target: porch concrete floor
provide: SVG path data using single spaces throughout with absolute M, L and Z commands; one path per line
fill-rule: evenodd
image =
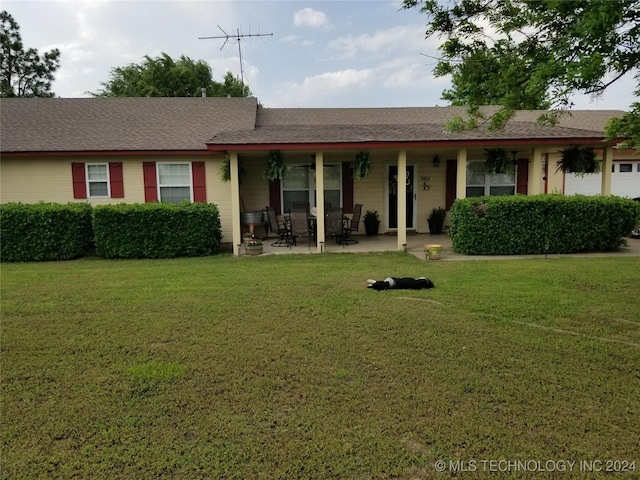
M 448 235 L 414 234 L 408 234 L 406 251 L 420 259 L 426 261 L 424 245 L 429 244 L 437 244 L 442 245 L 443 249 L 440 260 L 446 261 L 469 260 L 505 259 L 528 258 L 545 258 L 545 255 L 499 256 L 472 256 L 453 252 L 451 239 Z M 352 253 L 398 251 L 397 236 L 388 234 L 382 234 L 370 237 L 363 235 L 355 236 L 359 243 L 344 246 L 336 244 L 333 238 L 328 238 L 325 244 L 324 251 L 328 253 Z M 274 247 L 275 238 L 265 238 L 263 255 L 319 254 L 313 241 L 310 247 L 307 238 L 300 239 L 297 246 L 287 247 Z M 628 256 L 635 257 L 640 256 L 640 239 L 627 238 L 627 245 L 614 252 L 600 252 L 565 255 L 548 255 L 548 258 L 555 258 L 575 256 L 586 257 L 620 256 L 624 257 Z M 245 256 L 244 248 L 241 246 L 240 255 Z

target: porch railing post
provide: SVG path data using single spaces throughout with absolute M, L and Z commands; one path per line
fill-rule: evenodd
M 406 230 L 407 188 L 406 182 L 407 174 L 407 157 L 405 149 L 398 152 L 398 169 L 397 194 L 398 203 L 397 208 L 397 250 L 404 250 L 406 243 L 406 238 L 407 234 Z
M 229 152 L 231 180 L 231 199 L 232 233 L 232 238 L 233 252 L 234 256 L 240 256 L 240 249 L 239 245 L 242 243 L 241 232 L 239 181 L 238 157 L 237 152 Z
M 457 167 L 456 190 L 456 198 L 461 199 L 466 198 L 466 182 L 467 160 L 467 151 L 464 147 L 458 150 L 457 157 Z
M 316 172 L 316 209 L 317 213 L 316 218 L 316 229 L 317 249 L 318 253 L 322 253 L 322 249 L 325 243 L 325 217 L 324 184 L 323 152 L 316 152 L 315 156 Z

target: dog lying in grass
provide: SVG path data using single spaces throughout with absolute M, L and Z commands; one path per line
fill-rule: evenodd
M 370 279 L 368 281 L 368 288 L 379 291 L 381 290 L 396 289 L 408 289 L 417 290 L 434 288 L 434 285 L 432 281 L 425 277 L 413 278 L 407 278 L 389 277 L 382 281 L 378 281 Z

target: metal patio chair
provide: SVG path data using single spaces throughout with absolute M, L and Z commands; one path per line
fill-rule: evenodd
M 278 240 L 270 245 L 276 247 L 287 247 L 291 244 L 292 240 L 291 233 L 286 224 L 283 220 L 278 220 L 275 210 L 271 206 L 266 207 L 268 216 L 269 223 L 269 227 L 272 232 L 278 235 Z

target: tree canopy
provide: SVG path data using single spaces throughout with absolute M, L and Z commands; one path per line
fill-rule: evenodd
M 202 60 L 195 61 L 184 55 L 177 60 L 172 59 L 168 54 L 162 53 L 160 57 L 152 58 L 146 55 L 142 63 L 129 65 L 112 69 L 109 81 L 101 83 L 103 89 L 96 93 L 91 92 L 92 96 L 101 97 L 188 97 L 201 96 L 201 88 L 206 88 L 208 96 L 219 96 L 246 97 L 251 95 L 250 88 L 234 77 L 231 72 L 227 72 L 222 83 L 213 80 L 210 66 Z
M 13 17 L 6 11 L 1 11 L 0 16 L 0 97 L 51 97 L 55 95 L 51 90 L 51 83 L 54 79 L 53 73 L 59 68 L 60 50 L 54 49 L 45 53 L 41 56 L 36 49 L 24 47 L 19 30 L 19 26 Z
M 445 37 L 440 49 L 441 55 L 434 70 L 435 76 L 452 75 L 453 88 L 444 92 L 443 98 L 455 104 L 467 104 L 472 120 L 454 124 L 475 126 L 480 115 L 477 107 L 488 103 L 502 105 L 498 113 L 488 120 L 490 128 L 501 128 L 516 109 L 550 108 L 559 113 L 572 107 L 571 96 L 578 93 L 598 96 L 626 74 L 633 75 L 636 81 L 636 96 L 640 95 L 640 0 L 460 0 L 453 2 L 446 0 L 403 0 L 403 8 L 419 7 L 428 17 L 426 35 Z M 634 102 L 624 117 L 611 121 L 605 133 L 611 138 L 630 137 L 627 146 L 640 147 L 640 103 Z M 556 115 L 546 115 L 540 121 L 553 121 Z

